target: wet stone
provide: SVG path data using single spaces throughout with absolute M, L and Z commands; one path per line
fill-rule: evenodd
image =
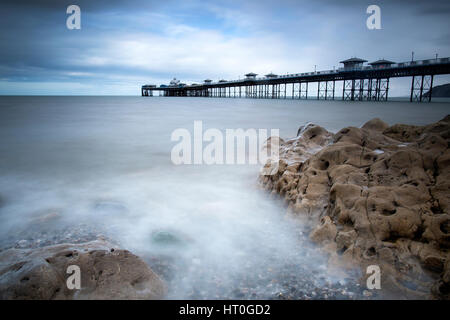
M 181 239 L 174 234 L 170 232 L 166 231 L 157 231 L 153 233 L 151 237 L 153 242 L 157 244 L 166 245 L 176 245 L 182 243 Z

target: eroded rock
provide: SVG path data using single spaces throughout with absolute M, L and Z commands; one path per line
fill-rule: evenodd
M 0 299 L 162 299 L 166 293 L 166 287 L 162 280 L 151 270 L 143 260 L 126 250 L 118 249 L 108 242 L 99 240 L 81 244 L 64 244 L 33 249 L 9 249 L 0 253 Z M 75 265 L 80 268 L 81 278 L 81 289 L 69 290 L 66 283 L 67 279 L 70 275 L 66 273 L 69 265 Z
M 348 267 L 361 266 L 365 275 L 365 267 L 371 264 L 379 264 L 382 270 L 382 280 L 385 288 L 408 297 L 422 298 L 429 297 L 431 291 L 434 297 L 449 298 L 449 280 L 450 218 L 450 115 L 438 122 L 425 126 L 414 126 L 399 124 L 390 127 L 379 119 L 373 119 L 360 128 L 348 127 L 333 135 L 322 128 L 311 124 L 299 129 L 297 138 L 280 142 L 280 163 L 277 174 L 260 177 L 261 184 L 273 193 L 281 195 L 287 203 L 289 214 L 300 217 L 306 217 L 311 226 L 310 238 L 323 246 L 330 255 L 330 261 Z

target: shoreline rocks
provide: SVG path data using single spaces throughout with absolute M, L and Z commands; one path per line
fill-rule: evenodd
M 165 297 L 167 290 L 165 283 L 153 272 L 143 260 L 126 250 L 119 249 L 108 242 L 101 240 L 97 240 L 80 244 L 62 244 L 32 249 L 21 249 L 13 248 L 0 252 L 0 299 L 62 299 L 161 299 Z M 71 264 L 80 267 L 81 279 L 81 289 L 69 290 L 66 283 L 68 276 L 67 269 Z
M 329 266 L 340 266 L 351 269 L 358 266 L 365 275 L 367 266 L 376 264 L 381 267 L 382 291 L 386 297 L 425 298 L 449 299 L 450 295 L 450 206 L 450 115 L 438 122 L 425 126 L 415 126 L 400 124 L 389 126 L 379 119 L 373 119 L 359 128 L 347 126 L 334 135 L 320 126 L 310 124 L 300 128 L 296 138 L 284 141 L 280 139 L 280 157 L 277 174 L 260 176 L 260 184 L 273 194 L 281 196 L 286 203 L 288 215 L 303 219 L 310 228 L 310 238 L 329 253 Z M 360 282 L 365 285 L 365 276 Z

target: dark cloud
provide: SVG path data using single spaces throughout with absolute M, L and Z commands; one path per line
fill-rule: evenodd
M 349 10 L 356 8 L 366 8 L 370 5 L 378 5 L 384 10 L 394 11 L 400 14 L 403 12 L 413 12 L 417 15 L 450 15 L 450 1 L 446 0 L 341 0 L 337 1 L 333 0 L 315 0 L 317 7 L 334 8 L 334 9 Z M 296 5 L 300 6 L 304 5 L 304 2 L 292 1 L 293 4 L 297 3 Z
M 196 47 L 185 48 L 186 52 L 177 47 L 176 39 L 182 40 L 184 36 L 190 36 L 198 30 L 212 33 L 197 40 L 199 45 L 209 44 L 209 36 L 223 35 L 223 39 L 216 39 L 214 45 L 220 47 L 222 42 L 237 37 L 244 39 L 253 37 L 261 40 L 251 43 L 261 47 L 261 55 L 267 55 L 268 48 L 276 51 L 276 47 L 266 44 L 268 36 L 280 46 L 277 58 L 313 60 L 330 67 L 350 55 L 357 55 L 372 59 L 384 57 L 400 61 L 413 50 L 424 58 L 432 56 L 437 52 L 442 56 L 450 56 L 450 38 L 449 29 L 450 1 L 430 0 L 384 0 L 380 1 L 364 0 L 320 0 L 314 1 L 278 0 L 240 1 L 236 0 L 208 1 L 92 0 L 1 0 L 0 5 L 0 78 L 18 81 L 94 81 L 100 78 L 104 81 L 122 76 L 144 77 L 148 75 L 164 78 L 182 75 L 186 78 L 197 78 L 198 70 L 188 68 L 193 59 L 199 66 L 198 57 L 205 57 L 204 52 L 195 53 Z M 369 31 L 365 26 L 366 8 L 373 3 L 381 6 L 383 31 Z M 71 4 L 80 5 L 82 12 L 82 29 L 75 31 L 66 30 L 66 7 Z M 150 45 L 143 40 L 118 49 L 115 42 L 135 41 L 140 35 L 144 40 L 150 34 L 155 42 Z M 164 60 L 166 56 L 186 62 L 183 66 Z M 170 20 L 175 20 L 178 30 L 170 31 Z M 165 63 L 168 69 L 164 75 L 158 66 Z M 225 59 L 230 54 L 225 47 L 220 53 Z M 144 45 L 144 50 L 127 56 L 128 52 L 137 50 Z M 230 40 L 233 50 L 246 50 L 239 47 Z M 153 54 L 151 59 L 145 60 L 146 51 Z M 171 44 L 178 54 L 171 54 Z M 113 46 L 114 52 L 108 52 L 109 46 Z M 216 49 L 205 46 L 204 51 Z M 168 30 L 177 35 L 166 35 Z M 210 61 L 205 59 L 204 64 L 208 65 Z M 165 43 L 170 38 L 169 44 Z
M 66 8 L 70 5 L 74 4 L 79 6 L 88 11 L 106 11 L 114 9 L 128 9 L 137 8 L 135 9 L 149 8 L 162 3 L 167 3 L 171 1 L 135 0 L 64 0 L 19 0 L 21 1 L 13 0 L 2 0 L 2 5 L 10 7 L 14 7 L 24 9 L 28 9 L 30 8 L 41 11 L 50 10 L 58 10 Z

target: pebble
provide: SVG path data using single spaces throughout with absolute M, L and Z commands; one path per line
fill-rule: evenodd
M 17 242 L 16 246 L 17 248 L 21 248 L 21 249 L 29 247 L 29 245 L 30 245 L 28 240 L 21 240 Z
M 366 290 L 364 290 L 363 293 L 364 296 L 367 297 L 371 297 L 372 295 L 372 293 L 370 291 Z

